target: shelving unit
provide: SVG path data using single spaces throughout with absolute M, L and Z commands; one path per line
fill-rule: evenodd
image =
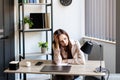
M 19 14 L 19 52 L 20 58 L 19 58 L 21 62 L 21 59 L 25 59 L 26 58 L 25 43 L 25 33 L 30 32 L 46 32 L 46 40 L 44 41 L 48 41 L 48 37 L 50 33 L 47 32 L 51 32 L 51 43 L 52 44 L 52 39 L 53 29 L 53 10 L 52 5 L 53 7 L 52 2 L 52 0 L 49 0 L 49 2 L 48 4 L 48 0 L 45 0 L 45 3 L 24 3 L 23 4 L 24 0 L 22 0 L 22 3 L 19 3 L 19 8 L 18 6 L 19 10 L 18 8 Z M 25 8 L 24 10 L 25 5 L 32 6 L 41 5 L 39 6 L 44 6 L 45 12 L 46 13 L 48 13 L 48 8 L 49 6 L 50 8 L 49 9 L 51 9 L 49 13 L 51 14 L 50 15 L 50 21 L 51 23 L 50 24 L 51 28 L 45 28 L 35 29 L 31 29 L 25 30 L 24 27 L 24 23 L 23 18 L 26 16 L 24 15 L 25 13 L 24 14 Z M 39 52 L 35 52 L 34 54 L 37 55 L 35 53 L 41 53 Z M 46 58 L 48 59 L 48 55 L 44 54 L 47 56 Z M 21 20 L 21 16 L 22 18 L 22 23 Z M 52 48 L 52 46 L 53 45 L 51 45 L 51 50 Z M 52 54 L 52 50 L 51 51 Z M 32 54 L 31 52 L 30 54 Z
M 46 40 L 45 40 L 47 43 L 49 34 L 51 34 L 51 50 L 52 48 L 52 43 L 53 29 L 53 3 L 52 2 L 54 1 L 51 0 L 47 1 L 49 0 L 45 0 L 45 3 L 24 3 L 24 0 L 21 0 L 21 3 L 17 3 L 19 4 L 18 8 L 19 22 L 19 61 L 21 61 L 21 59 L 25 59 L 27 55 L 28 56 L 39 56 L 46 55 L 46 59 L 48 59 L 48 54 L 49 56 L 52 52 L 52 49 L 51 52 L 46 53 L 44 54 L 39 52 L 35 52 L 27 54 L 25 50 L 26 44 L 25 46 L 25 41 L 26 37 L 25 33 L 30 32 L 32 33 L 37 32 L 45 32 L 46 36 Z M 43 13 L 48 13 L 49 11 L 50 15 L 50 28 L 45 28 L 35 29 L 31 29 L 25 30 L 24 27 L 24 20 L 23 20 L 25 16 L 25 12 L 24 14 L 25 9 L 24 9 L 26 5 L 29 6 L 44 6 L 44 8 L 45 12 Z M 26 74 L 23 75 L 24 80 L 26 80 Z

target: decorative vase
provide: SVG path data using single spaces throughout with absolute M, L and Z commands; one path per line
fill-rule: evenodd
M 47 48 L 41 48 L 41 53 L 45 53 L 47 50 Z
M 29 24 L 27 22 L 24 26 L 24 29 L 27 30 L 29 29 Z

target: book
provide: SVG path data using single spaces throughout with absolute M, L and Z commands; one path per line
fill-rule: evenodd
M 29 0 L 29 3 L 34 3 L 34 1 L 33 0 Z
M 30 19 L 33 23 L 33 26 L 31 28 L 35 29 L 36 27 L 36 29 L 39 28 L 44 28 L 45 23 L 45 19 L 44 16 L 45 18 L 45 13 L 30 13 Z
M 27 3 L 29 3 L 29 0 L 27 0 Z
M 45 28 L 51 28 L 50 23 L 51 23 L 50 20 L 50 13 L 45 13 Z
M 22 0 L 18 0 L 18 3 L 22 3 Z
M 51 28 L 50 24 L 51 26 L 50 22 L 51 23 L 50 13 L 30 13 L 30 19 L 33 23 L 33 26 L 30 28 L 49 28 L 50 29 Z
M 24 3 L 27 3 L 27 0 L 24 0 Z
M 36 3 L 40 3 L 39 0 L 36 0 Z
M 45 0 L 39 0 L 40 3 L 45 3 Z
M 37 3 L 37 0 L 33 0 L 33 3 Z

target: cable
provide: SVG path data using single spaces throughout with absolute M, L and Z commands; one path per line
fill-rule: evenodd
M 104 76 L 104 80 L 109 80 L 110 71 L 109 70 L 105 68 L 101 68 L 101 72 L 104 73 L 108 74 L 107 75 L 106 79 Z M 97 68 L 93 71 L 97 73 L 100 72 L 100 68 Z
M 105 69 L 101 72 L 103 72 L 107 73 L 107 76 L 105 80 L 109 80 L 110 72 L 108 69 L 104 68 Z
M 108 73 L 106 80 L 108 80 L 110 75 L 110 71 L 107 69 L 106 68 L 107 75 Z

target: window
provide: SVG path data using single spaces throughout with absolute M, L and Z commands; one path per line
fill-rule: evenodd
M 116 0 L 86 0 L 85 5 L 85 35 L 89 37 L 92 37 L 100 39 L 107 40 L 115 42 L 116 40 Z

